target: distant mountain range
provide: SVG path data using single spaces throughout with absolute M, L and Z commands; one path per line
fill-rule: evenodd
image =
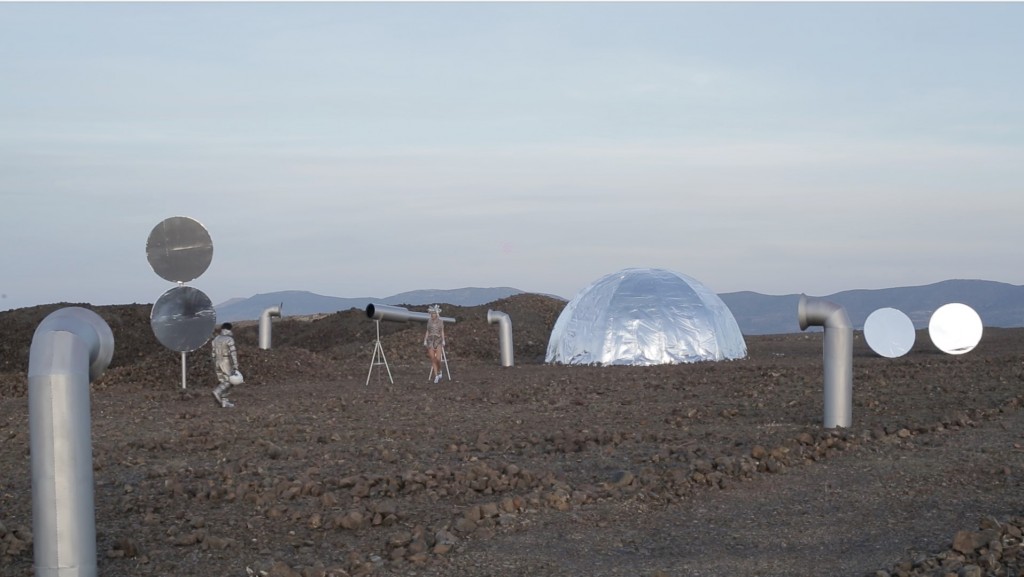
M 917 330 L 927 328 L 931 315 L 941 306 L 951 303 L 961 303 L 975 309 L 985 327 L 1024 327 L 1024 286 L 984 280 L 948 280 L 928 285 L 883 289 L 845 291 L 825 296 L 813 295 L 841 306 L 845 309 L 855 329 L 861 330 L 867 317 L 877 309 L 889 307 L 900 310 L 910 318 Z M 800 332 L 797 316 L 797 309 L 800 295 L 771 296 L 750 292 L 738 292 L 719 295 L 732 312 L 743 334 L 755 335 Z
M 931 315 L 941 306 L 954 302 L 968 305 L 978 313 L 985 327 L 1024 327 L 1024 286 L 984 280 L 948 280 L 928 285 L 883 289 L 845 291 L 829 295 L 812 295 L 844 307 L 855 329 L 861 330 L 866 319 L 876 309 L 890 307 L 906 313 L 917 329 L 927 328 Z M 477 306 L 525 292 L 511 287 L 483 288 L 468 287 L 460 289 L 411 291 L 382 298 L 349 298 L 329 297 L 303 291 L 286 291 L 262 294 L 245 299 L 232 299 L 216 307 L 218 321 L 256 320 L 266 308 L 281 304 L 285 317 L 329 313 L 356 308 L 363 309 L 370 303 L 413 306 L 440 303 L 462 306 Z M 719 294 L 732 313 L 744 335 L 778 334 L 800 332 L 797 316 L 799 294 L 776 296 L 745 291 Z

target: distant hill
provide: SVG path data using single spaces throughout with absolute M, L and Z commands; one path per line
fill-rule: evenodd
M 985 327 L 1024 327 L 1024 287 L 999 282 L 979 280 L 948 280 L 928 285 L 883 289 L 845 291 L 826 296 L 812 295 L 842 306 L 846 311 L 855 329 L 862 330 L 865 321 L 870 314 L 880 308 L 895 308 L 907 314 L 917 329 L 927 328 L 931 315 L 941 306 L 951 303 L 961 303 L 975 309 Z M 797 315 L 797 310 L 800 294 L 770 296 L 752 292 L 738 292 L 719 295 L 732 312 L 743 334 L 752 335 L 800 332 Z
M 518 289 L 506 287 L 483 288 L 468 287 L 448 290 L 430 289 L 406 292 L 386 297 L 362 297 L 348 298 L 325 296 L 306 291 L 295 290 L 258 294 L 248 298 L 234 298 L 215 306 L 218 322 L 230 322 L 259 319 L 263 311 L 270 307 L 282 305 L 282 316 L 301 316 L 349 310 L 353 308 L 364 309 L 370 303 L 394 305 L 409 305 L 414 306 L 438 303 L 444 303 L 459 306 L 477 306 L 525 292 Z
M 968 305 L 978 313 L 985 327 L 1024 327 L 1024 286 L 981 280 L 948 280 L 928 285 L 883 289 L 845 291 L 829 295 L 812 295 L 844 307 L 855 329 L 861 330 L 867 317 L 875 310 L 888 307 L 897 309 L 908 315 L 917 329 L 927 328 L 931 315 L 942 305 L 955 302 Z M 232 299 L 216 307 L 218 321 L 257 320 L 264 309 L 283 303 L 283 316 L 298 316 L 335 312 L 354 308 L 363 309 L 370 303 L 419 306 L 434 303 L 443 303 L 461 306 L 477 306 L 525 292 L 510 287 L 482 288 L 469 287 L 460 289 L 411 291 L 381 298 L 366 297 L 350 298 L 330 297 L 304 291 L 286 291 L 262 294 L 245 299 Z M 744 335 L 782 334 L 800 332 L 797 316 L 799 294 L 775 296 L 744 291 L 718 295 L 731 311 Z

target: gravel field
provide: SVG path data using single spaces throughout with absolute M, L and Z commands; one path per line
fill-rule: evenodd
M 879 358 L 855 333 L 853 426 L 822 429 L 822 332 L 747 337 L 748 358 L 737 361 L 650 367 L 568 367 L 542 364 L 548 336 L 564 302 L 537 295 L 519 295 L 480 307 L 441 306 L 457 323 L 446 328 L 451 379 L 430 383 L 420 323 L 381 323 L 381 340 L 394 383 L 380 367 L 371 367 L 376 325 L 356 309 L 314 319 L 275 319 L 272 350 L 258 350 L 256 323 L 235 323 L 245 384 L 232 391 L 235 409 L 220 409 L 209 394 L 214 383 L 208 345 L 188 356 L 187 388 L 182 391 L 180 356 L 157 344 L 149 325 L 150 304 L 93 307 L 115 332 L 115 359 L 92 388 L 92 426 L 99 574 L 103 576 L 509 576 L 911 576 L 970 577 L 1024 575 L 1024 363 L 1024 329 L 987 329 L 977 349 L 960 356 L 942 354 L 922 330 L 911 353 L 896 359 Z M 0 577 L 34 575 L 26 374 L 31 335 L 44 316 L 64 304 L 0 312 Z M 485 323 L 487 309 L 503 311 L 512 319 L 516 365 L 500 367 L 497 326 Z

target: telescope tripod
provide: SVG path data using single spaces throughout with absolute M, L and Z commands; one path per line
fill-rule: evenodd
M 380 325 L 380 320 L 375 320 L 376 328 L 376 337 L 374 350 L 367 378 L 364 386 L 368 386 L 369 381 L 375 366 L 383 365 L 387 371 L 389 382 L 394 385 L 394 382 L 388 366 L 380 340 L 380 333 L 379 329 Z

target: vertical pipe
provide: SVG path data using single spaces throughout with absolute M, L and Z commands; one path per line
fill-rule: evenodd
M 845 309 L 837 304 L 821 299 L 801 295 L 798 307 L 798 318 L 801 330 L 805 330 L 809 326 L 824 326 L 823 358 L 824 362 L 824 415 L 823 419 L 825 428 L 850 427 L 852 423 L 852 367 L 853 329 Z
M 259 348 L 263 350 L 269 350 L 271 347 L 271 316 L 280 317 L 283 305 L 282 303 L 276 306 L 265 309 L 261 314 L 259 324 Z
M 34 561 L 37 577 L 95 577 L 97 573 L 96 538 L 92 458 L 89 384 L 105 371 L 113 353 L 113 335 L 108 325 L 94 312 L 79 307 L 69 307 L 52 312 L 37 327 L 30 347 L 28 378 L 34 545 Z
M 499 343 L 501 363 L 503 367 L 508 367 L 513 366 L 513 347 L 512 328 L 510 318 L 507 314 L 499 311 L 488 310 L 487 315 L 488 324 L 492 324 L 496 322 L 499 324 Z

